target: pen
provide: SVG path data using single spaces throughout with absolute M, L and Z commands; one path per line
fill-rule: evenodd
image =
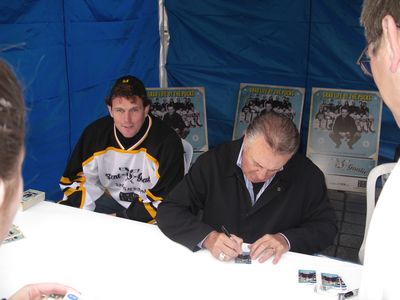
M 359 289 L 355 289 L 355 290 L 350 291 L 344 294 L 344 297 L 347 298 L 358 295 L 358 293 Z
M 223 224 L 221 227 L 222 232 L 227 236 L 230 238 L 231 238 L 231 235 L 225 227 Z
M 340 300 L 344 300 L 344 299 L 352 297 L 358 295 L 359 289 L 357 289 L 344 293 L 339 293 L 338 295 L 338 299 Z

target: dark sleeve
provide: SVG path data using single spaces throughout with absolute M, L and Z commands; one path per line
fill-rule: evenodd
M 73 151 L 68 161 L 67 165 L 59 182 L 60 187 L 64 195 L 62 200 L 58 203 L 76 207 L 81 207 L 84 195 L 84 191 L 83 184 L 85 180 L 82 168 L 82 164 L 84 160 L 83 156 L 83 152 L 84 134 L 82 134 Z
M 163 201 L 166 196 L 178 182 L 182 180 L 184 173 L 183 150 L 182 142 L 176 133 L 170 130 L 170 134 L 164 138 L 160 151 L 159 160 L 159 179 L 154 187 L 146 192 L 147 197 L 151 200 L 151 204 L 143 207 L 143 214 L 147 214 L 149 219 L 143 218 L 144 223 L 155 219 L 160 201 Z M 135 207 L 136 203 L 132 203 L 123 216 L 133 219 L 137 219 L 138 208 Z
M 313 254 L 328 247 L 333 244 L 337 231 L 337 221 L 335 212 L 330 203 L 327 196 L 327 190 L 323 173 L 315 167 L 316 170 L 309 172 L 304 172 L 308 178 L 305 183 L 304 187 L 307 192 L 307 197 L 302 208 L 302 222 L 298 227 L 289 229 L 281 232 L 289 239 L 291 246 L 291 251 L 309 254 Z
M 214 228 L 202 222 L 197 214 L 203 209 L 207 193 L 208 181 L 207 171 L 205 167 L 207 163 L 203 153 L 196 161 L 182 181 L 172 190 L 164 201 L 159 206 L 157 217 L 157 223 L 162 232 L 171 239 L 187 247 L 193 251 L 198 250 L 197 244 L 203 240 Z

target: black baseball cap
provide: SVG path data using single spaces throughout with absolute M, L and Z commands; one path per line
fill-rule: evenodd
M 146 89 L 142 81 L 136 77 L 130 75 L 126 75 L 119 78 L 114 84 L 109 95 L 106 99 L 106 104 L 111 106 L 111 100 L 116 97 L 120 96 L 123 97 L 130 98 L 134 96 L 137 96 L 143 99 L 143 103 L 146 105 L 152 102 L 147 97 Z

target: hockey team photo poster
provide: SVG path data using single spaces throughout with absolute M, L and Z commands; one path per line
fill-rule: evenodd
M 305 89 L 296 87 L 253 84 L 245 83 L 241 83 L 238 97 L 236 115 L 233 133 L 233 140 L 241 138 L 250 122 L 257 116 L 264 112 L 273 111 L 283 114 L 293 120 L 299 130 L 300 130 Z
M 320 88 L 312 88 L 307 155 L 325 173 L 328 188 L 338 190 L 361 192 L 365 192 L 366 179 L 371 169 L 376 166 L 379 152 L 379 142 L 382 106 L 381 98 L 378 92 L 372 91 Z
M 205 92 L 203 87 L 185 87 L 181 88 L 146 88 L 148 96 L 152 101 L 152 107 L 151 111 L 153 115 L 158 117 L 163 120 L 175 130 L 181 138 L 189 142 L 192 146 L 194 152 L 203 152 L 208 150 L 207 125 L 206 111 Z

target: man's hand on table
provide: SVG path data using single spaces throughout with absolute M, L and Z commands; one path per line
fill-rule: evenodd
M 203 242 L 203 247 L 209 250 L 214 257 L 222 261 L 229 261 L 235 258 L 242 253 L 242 248 L 241 248 L 243 241 L 242 239 L 232 234 L 230 238 L 226 234 L 217 232 L 218 231 L 212 231 Z
M 251 259 L 256 260 L 257 258 L 259 262 L 262 263 L 269 259 L 270 257 L 274 256 L 273 260 L 273 264 L 277 264 L 281 257 L 284 253 L 288 252 L 289 246 L 286 240 L 282 235 L 278 233 L 279 234 L 267 234 L 265 235 L 249 246 Z

